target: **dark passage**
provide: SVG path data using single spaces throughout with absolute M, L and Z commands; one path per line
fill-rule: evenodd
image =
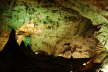
M 84 67 L 83 63 L 87 62 L 89 60 L 91 59 L 76 59 L 70 58 L 72 59 L 68 59 L 61 57 L 57 57 L 45 55 L 40 53 L 38 54 L 36 54 L 31 50 L 30 45 L 25 46 L 24 42 L 22 41 L 21 45 L 20 46 L 18 45 L 16 39 L 15 32 L 13 29 L 10 34 L 9 40 L 8 41 L 4 48 L 0 53 L 0 72 L 96 72 L 96 68 L 97 69 L 99 65 L 97 64 L 89 63 L 91 64 L 87 66 L 85 65 Z

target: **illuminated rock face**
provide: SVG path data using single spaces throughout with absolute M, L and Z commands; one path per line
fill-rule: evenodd
M 57 45 L 57 53 L 58 55 L 62 55 L 62 56 L 70 58 L 70 57 L 77 58 L 88 58 L 94 56 L 95 52 L 95 49 L 96 43 L 95 39 L 91 38 L 78 36 L 79 37 L 73 37 L 70 39 L 64 39 L 59 43 Z M 71 45 L 66 45 L 66 43 L 69 43 Z
M 36 6 L 37 11 L 34 11 L 32 15 L 32 20 L 29 20 L 23 24 L 23 25 L 18 28 L 17 29 L 17 35 L 19 45 L 21 41 L 22 40 L 24 39 L 24 37 L 29 36 L 31 38 L 31 42 L 32 48 L 34 51 L 42 50 L 50 54 L 57 56 L 62 56 L 68 58 L 72 57 L 77 58 L 88 58 L 94 56 L 95 52 L 96 40 L 93 36 L 93 32 L 94 31 L 90 30 L 89 26 L 92 26 L 91 21 L 79 15 L 79 13 L 71 9 L 70 9 L 63 7 L 58 7 L 54 6 L 46 8 L 44 8 L 40 6 L 40 8 L 37 8 Z
M 0 32 L 1 33 L 0 36 L 0 51 L 4 49 L 3 48 L 7 42 L 8 41 L 9 33 L 11 32 L 7 32 L 3 31 L 4 32 Z
M 83 15 L 81 16 L 79 13 L 79 9 L 78 12 L 71 8 L 65 7 L 65 5 L 63 6 L 56 4 L 51 3 L 43 1 L 39 3 L 37 2 L 31 2 L 28 0 L 28 2 L 20 0 L 17 0 L 20 2 L 17 2 L 15 6 L 11 9 L 11 14 L 12 18 L 8 19 L 9 23 L 9 27 L 17 28 L 17 37 L 19 45 L 20 43 L 24 38 L 29 37 L 31 38 L 31 43 L 33 51 L 42 50 L 49 53 L 47 54 L 50 54 L 58 56 L 62 56 L 68 58 L 72 57 L 77 58 L 88 58 L 94 56 L 95 52 L 96 40 L 93 35 L 94 31 L 88 27 L 93 25 L 91 21 L 87 19 L 88 18 L 91 18 L 91 14 L 90 17 L 88 14 L 87 18 L 85 18 L 87 16 Z M 81 14 L 83 13 L 84 14 L 82 11 Z M 65 4 L 64 2 L 63 4 Z M 79 8 L 79 5 L 78 6 Z
M 103 62 L 102 67 L 99 69 L 103 72 L 108 72 L 108 58 L 106 57 Z

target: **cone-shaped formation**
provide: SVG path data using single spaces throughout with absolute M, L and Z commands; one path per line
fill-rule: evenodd
M 30 45 L 27 45 L 27 52 L 28 54 L 26 55 L 34 55 L 34 53 Z
M 20 45 L 20 51 L 23 51 L 21 52 L 27 56 L 35 55 L 34 54 L 34 53 L 31 48 L 30 45 L 25 46 L 25 44 L 23 40 Z
M 26 49 L 26 47 L 23 41 L 22 41 L 20 46 L 18 50 L 18 51 L 20 54 L 21 55 L 25 55 Z
M 6 55 L 15 51 L 15 49 L 19 48 L 19 46 L 16 39 L 16 35 L 14 34 L 16 34 L 15 30 L 12 30 L 9 37 L 8 41 L 1 52 L 1 54 L 2 54 Z
M 19 45 L 17 43 L 15 33 L 16 35 L 15 30 L 12 30 L 9 36 L 8 42 L 6 44 L 3 49 L 0 53 L 0 72 L 12 72 L 12 70 L 11 70 L 15 62 L 15 56 L 16 58 L 15 53 L 19 47 Z

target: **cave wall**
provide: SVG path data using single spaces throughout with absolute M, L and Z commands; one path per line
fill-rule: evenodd
M 14 28 L 17 32 L 17 34 L 16 32 L 18 41 L 19 45 L 22 40 L 26 41 L 24 42 L 30 44 L 31 44 L 33 51 L 42 50 L 43 50 L 49 54 L 66 57 L 66 58 L 70 58 L 71 56 L 75 58 L 86 58 L 93 57 L 95 53 L 95 48 L 98 40 L 104 44 L 103 40 L 105 39 L 106 41 L 107 37 L 107 25 L 108 21 L 107 20 L 102 14 L 103 11 L 99 9 L 92 5 L 87 3 L 88 2 L 73 0 L 66 0 L 68 1 L 62 0 L 35 0 L 20 0 L 14 1 L 16 0 L 9 1 L 9 0 L 5 3 L 7 6 L 6 8 L 2 8 L 3 6 L 0 8 L 4 11 L 1 12 L 1 17 L 0 19 L 2 19 L 0 22 L 2 24 L 0 29 L 2 30 L 6 30 L 7 31 Z M 101 24 L 102 25 L 99 31 L 96 32 L 95 31 L 93 28 L 93 25 L 99 25 Z M 1 44 L 5 45 L 6 41 L 5 42 L 1 42 Z M 105 46 L 107 49 L 107 42 Z M 94 33 L 94 31 L 96 34 L 94 37 Z M 99 34 L 98 33 L 102 32 L 103 33 Z M 1 38 L 3 37 L 1 33 Z M 96 12 L 99 11 L 100 11 L 100 13 Z M 7 40 L 7 37 L 6 39 L 3 40 Z M 106 14 L 108 13 L 106 12 L 105 12 Z M 101 36 L 105 35 L 104 36 L 104 37 Z M 98 39 L 94 38 L 97 37 L 97 38 Z

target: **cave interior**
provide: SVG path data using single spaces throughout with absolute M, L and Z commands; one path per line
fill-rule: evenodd
M 108 72 L 108 1 L 106 0 L 53 0 L 5 0 L 0 0 L 0 72 Z

